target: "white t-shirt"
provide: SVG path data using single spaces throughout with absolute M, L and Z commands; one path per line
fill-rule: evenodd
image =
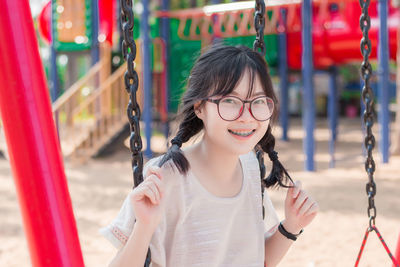
M 239 156 L 243 172 L 243 181 L 241 190 L 236 196 L 227 198 L 215 196 L 203 187 L 190 170 L 186 176 L 181 175 L 175 167 L 168 167 L 163 178 L 165 187 L 163 210 L 163 217 L 152 237 L 150 244 L 152 262 L 151 267 L 259 267 L 264 266 L 264 240 L 276 231 L 279 221 L 270 199 L 265 191 L 264 196 L 265 220 L 262 219 L 261 190 L 259 164 L 253 151 L 245 155 Z M 118 215 L 111 223 L 100 231 L 113 245 L 119 249 L 123 247 L 132 231 L 135 220 L 132 203 L 126 198 Z M 157 165 L 161 157 L 150 160 L 144 167 L 144 174 L 149 166 Z

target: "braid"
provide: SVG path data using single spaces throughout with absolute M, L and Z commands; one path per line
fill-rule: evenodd
M 283 187 L 287 188 L 292 187 L 286 185 L 289 179 L 293 184 L 293 181 L 290 176 L 285 169 L 278 159 L 277 153 L 274 149 L 275 145 L 275 139 L 271 132 L 271 126 L 269 126 L 266 133 L 255 148 L 256 154 L 259 164 L 260 168 L 261 186 L 262 208 L 262 213 L 263 219 L 265 218 L 264 197 L 265 186 L 266 187 L 276 186 L 276 183 Z M 272 162 L 272 166 L 271 171 L 267 178 L 265 178 L 265 167 L 263 155 L 264 152 L 268 153 L 269 158 Z
M 182 152 L 181 148 L 182 144 L 190 140 L 190 138 L 200 132 L 203 127 L 203 122 L 195 115 L 193 107 L 193 111 L 186 112 L 181 114 L 185 114 L 183 119 L 179 126 L 177 135 L 171 140 L 171 146 L 161 160 L 159 164 L 159 167 L 163 166 L 165 163 L 171 159 L 181 174 L 186 174 L 190 167 L 190 165 L 188 161 Z
M 271 126 L 269 126 L 266 133 L 263 137 L 258 144 L 261 148 L 257 152 L 262 154 L 262 151 L 266 152 L 272 162 L 272 166 L 270 174 L 265 178 L 265 168 L 263 160 L 258 156 L 260 166 L 260 170 L 264 170 L 263 172 L 261 171 L 261 178 L 264 186 L 268 188 L 269 187 L 278 185 L 287 188 L 292 187 L 287 185 L 288 181 L 291 181 L 293 184 L 293 181 L 288 173 L 278 159 L 278 153 L 274 150 L 275 144 L 275 139 L 271 132 Z

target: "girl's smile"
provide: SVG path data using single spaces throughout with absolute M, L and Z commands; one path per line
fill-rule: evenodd
M 242 142 L 251 140 L 256 135 L 257 129 L 248 127 L 250 128 L 228 128 L 228 130 L 227 130 L 230 136 L 232 136 L 234 139 L 239 141 Z
M 252 130 L 228 130 L 229 133 L 233 135 L 236 139 L 242 140 L 246 140 L 250 138 L 254 133 L 256 130 L 254 129 Z
M 246 137 L 244 138 L 251 136 L 255 131 L 255 129 L 249 130 L 232 130 L 228 129 L 228 132 L 235 136 L 236 137 Z

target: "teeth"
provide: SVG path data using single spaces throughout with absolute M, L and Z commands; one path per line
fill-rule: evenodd
M 251 130 L 250 132 L 244 132 L 238 131 L 228 130 L 230 133 L 241 136 L 245 136 L 243 137 L 251 135 L 255 130 Z

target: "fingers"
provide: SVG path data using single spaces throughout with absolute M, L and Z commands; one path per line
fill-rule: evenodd
M 159 190 L 157 185 L 154 183 L 150 183 L 150 182 L 145 185 L 151 190 L 151 191 L 156 202 L 156 203 L 152 202 L 154 203 L 152 204 L 158 204 L 160 200 L 160 196 L 161 194 Z
M 135 198 L 136 200 L 140 200 L 145 197 L 149 199 L 152 204 L 157 205 L 158 205 L 163 197 L 164 193 L 164 188 L 163 183 L 160 177 L 162 177 L 161 174 L 160 168 L 156 167 L 152 167 L 147 171 L 145 180 L 135 188 L 136 193 L 135 194 Z
M 152 174 L 146 178 L 145 182 L 147 182 L 151 183 L 155 185 L 157 190 L 159 193 L 160 197 L 162 197 L 164 193 L 164 185 L 162 181 L 157 175 Z
M 298 196 L 293 205 L 294 210 L 296 210 L 298 215 L 302 216 L 306 216 L 315 213 L 319 210 L 319 207 L 316 201 L 311 197 L 308 194 L 305 190 L 301 190 L 298 195 Z
M 293 187 L 288 190 L 287 196 L 285 202 L 285 220 L 292 230 L 293 229 L 297 230 L 303 228 L 309 224 L 315 217 L 319 208 L 318 204 L 316 202 L 306 191 L 302 189 L 302 185 L 300 181 L 293 182 Z
M 294 198 L 298 197 L 299 194 L 302 188 L 302 184 L 301 181 L 295 181 L 294 185 L 293 185 L 294 187 L 292 193 L 292 197 Z
M 304 201 L 308 199 L 308 196 L 304 190 L 301 190 L 298 195 L 297 199 L 295 201 L 293 206 L 295 210 L 298 210 L 300 208 Z
M 316 205 L 316 202 L 310 197 L 308 197 L 304 202 L 303 204 L 298 212 L 298 213 L 300 216 L 304 216 L 307 211 L 308 213 L 308 210 L 313 206 L 311 205 Z
M 147 177 L 153 174 L 154 175 L 155 175 L 160 179 L 162 179 L 162 169 L 160 167 L 156 166 L 152 166 L 150 167 L 149 167 L 147 171 L 145 176 Z
M 157 198 L 155 193 L 151 187 L 146 183 L 142 182 L 139 186 L 134 189 L 133 194 L 133 199 L 136 201 L 140 201 L 145 198 L 149 199 L 152 204 L 157 204 Z
M 304 216 L 308 216 L 314 214 L 316 214 L 319 210 L 319 205 L 315 202 L 314 202 L 309 209 L 305 212 Z
M 152 201 L 153 204 L 159 204 L 160 201 L 163 196 L 164 192 L 164 189 L 161 180 L 155 175 L 151 175 L 146 178 L 146 179 L 142 184 L 149 190 L 145 191 L 151 195 L 149 196 Z
M 287 201 L 289 201 L 290 205 L 296 211 L 298 215 L 304 216 L 317 212 L 319 209 L 319 207 L 315 200 L 310 197 L 306 191 L 302 189 L 302 183 L 299 181 L 295 181 L 292 185 L 293 187 L 288 190 L 287 197 Z M 291 202 L 290 199 L 294 199 Z
M 289 185 L 293 187 L 290 187 L 287 191 L 287 193 L 285 201 L 285 205 L 288 206 L 292 206 L 299 194 L 301 190 L 302 186 L 301 182 L 299 181 L 297 181 Z

